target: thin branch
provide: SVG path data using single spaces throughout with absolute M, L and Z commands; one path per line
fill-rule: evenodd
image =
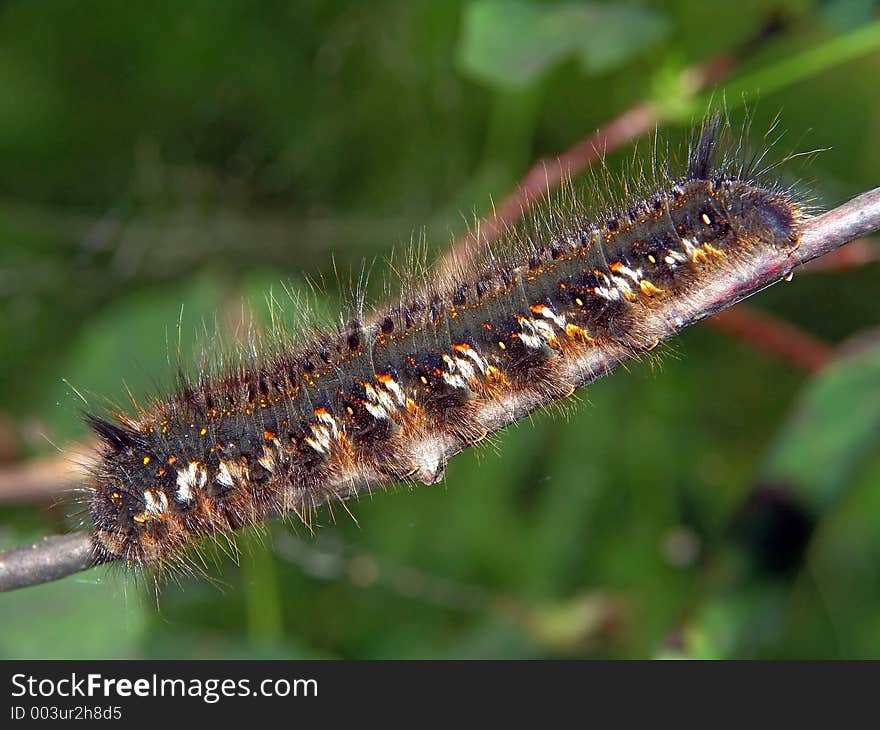
M 880 186 L 862 194 L 842 205 L 813 219 L 805 226 L 799 247 L 793 252 L 792 257 L 798 266 L 831 252 L 852 240 L 866 236 L 880 229 Z
M 30 545 L 14 548 L 0 553 L 0 592 L 52 581 L 90 568 L 95 565 L 91 535 L 86 530 L 66 535 L 45 537 Z
M 680 318 L 683 327 L 693 324 L 735 304 L 749 294 L 782 280 L 796 267 L 835 250 L 849 241 L 869 234 L 880 229 L 880 188 L 876 188 L 831 211 L 813 219 L 805 226 L 799 247 L 791 252 L 770 251 L 756 263 L 753 270 L 735 284 L 720 285 L 704 292 L 698 306 L 686 309 L 673 306 L 662 316 Z M 79 532 L 66 536 L 48 537 L 30 546 L 13 549 L 0 554 L 0 591 L 34 585 L 63 577 L 94 566 L 91 537 L 88 532 Z M 581 377 L 576 385 L 585 385 L 609 372 L 633 354 L 623 349 L 598 349 L 589 374 Z M 536 401 L 513 410 L 495 409 L 481 417 L 487 432 L 496 432 L 544 404 Z M 438 438 L 435 446 L 441 459 L 453 456 L 467 446 L 452 436 Z M 361 489 L 368 491 L 380 485 L 366 483 Z

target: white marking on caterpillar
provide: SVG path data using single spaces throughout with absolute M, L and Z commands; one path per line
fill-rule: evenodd
M 460 375 L 447 373 L 443 373 L 442 375 L 443 381 L 452 387 L 462 389 L 468 389 L 468 386 L 466 382 Z
M 620 290 L 615 287 L 595 287 L 593 291 L 596 295 L 604 298 L 610 301 L 616 301 L 620 299 L 621 295 Z
M 470 362 L 461 358 L 455 358 L 455 363 L 459 371 L 467 381 L 473 381 L 476 377 L 476 372 Z
M 379 376 L 379 381 L 382 383 L 386 390 L 390 391 L 395 397 L 401 406 L 405 405 L 406 401 L 406 398 L 400 386 L 393 377 L 387 376 Z
M 396 408 L 394 402 L 388 392 L 384 389 L 378 390 L 369 383 L 365 383 L 364 386 L 368 399 L 373 403 L 379 405 L 385 410 L 392 413 Z
M 555 340 L 555 332 L 550 324 L 542 320 L 536 320 L 532 319 L 532 324 L 538 334 L 548 342 Z M 562 316 L 554 320 L 557 322 L 561 322 L 560 328 L 564 330 L 565 326 L 565 320 Z
M 331 446 L 331 432 L 324 424 L 309 424 L 314 438 L 309 437 L 305 439 L 306 443 L 319 453 L 329 453 Z
M 315 410 L 315 415 L 318 419 L 320 421 L 330 427 L 330 435 L 334 440 L 338 440 L 339 436 L 339 429 L 336 421 L 331 414 L 322 408 L 320 408 Z
M 235 487 L 235 483 L 228 462 L 221 460 L 218 474 L 215 481 L 222 486 L 229 488 Z
M 518 335 L 519 339 L 528 347 L 535 349 L 539 349 L 543 347 L 545 343 L 543 338 L 538 336 L 536 328 L 533 320 L 522 316 L 516 316 L 522 330 Z
M 702 244 L 697 241 L 684 239 L 684 241 L 688 255 L 690 256 L 691 261 L 695 262 L 702 261 L 704 262 L 708 260 Z
M 274 472 L 277 466 L 277 457 L 275 453 L 264 446 L 262 455 L 257 460 L 260 465 L 270 472 Z
M 466 344 L 457 344 L 452 346 L 455 351 L 463 353 L 475 363 L 482 374 L 485 374 L 489 365 L 487 361 L 473 348 Z
M 637 285 L 642 277 L 642 270 L 640 269 L 634 270 L 622 264 L 619 263 L 614 266 L 614 270 L 618 273 L 622 274 L 630 278 Z
M 544 339 L 538 336 L 521 333 L 518 336 L 521 342 L 531 349 L 540 349 L 544 347 L 545 343 Z
M 548 306 L 544 305 L 532 305 L 530 308 L 532 312 L 539 315 L 544 318 L 549 320 L 556 324 L 560 329 L 564 329 L 566 322 L 565 317 L 557 314 Z M 539 322 L 535 321 L 536 326 Z
M 193 498 L 193 490 L 203 488 L 207 481 L 207 473 L 204 467 L 198 461 L 194 461 L 189 463 L 186 469 L 178 469 L 176 483 L 178 488 L 176 492 L 176 498 L 182 502 L 190 502 Z
M 611 279 L 615 286 L 621 293 L 626 294 L 632 293 L 632 290 L 630 284 L 627 280 L 622 277 L 616 276 L 610 276 Z
M 154 517 L 166 511 L 168 507 L 168 500 L 166 495 L 161 491 L 157 491 L 155 497 L 151 490 L 144 490 L 144 496 L 146 511 Z
M 391 418 L 389 414 L 385 409 L 378 405 L 371 403 L 365 403 L 365 408 L 372 416 L 378 420 L 383 420 Z

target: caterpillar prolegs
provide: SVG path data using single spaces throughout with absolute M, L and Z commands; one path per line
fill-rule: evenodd
M 89 479 L 88 499 L 95 562 L 115 560 L 159 570 L 187 567 L 190 544 L 292 512 L 307 521 L 309 512 L 328 500 L 341 500 L 400 480 L 432 484 L 442 478 L 447 458 L 537 409 L 556 402 L 605 374 L 613 364 L 641 354 L 711 312 L 707 302 L 738 299 L 751 293 L 755 266 L 777 270 L 780 279 L 786 274 L 786 256 L 797 247 L 806 210 L 791 192 L 762 182 L 761 157 L 748 164 L 742 151 L 721 155 L 717 147 L 725 126 L 714 118 L 703 124 L 680 177 L 663 169 L 645 190 L 604 211 L 591 213 L 589 202 L 571 193 L 565 205 L 550 203 L 535 214 L 538 225 L 509 233 L 506 240 L 452 275 L 436 276 L 370 316 L 355 316 L 333 331 L 314 332 L 304 344 L 291 344 L 260 362 L 183 383 L 176 393 L 132 415 L 89 419 L 103 446 Z

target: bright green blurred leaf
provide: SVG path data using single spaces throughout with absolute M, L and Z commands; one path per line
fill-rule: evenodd
M 588 73 L 597 74 L 619 66 L 663 37 L 668 29 L 667 21 L 655 11 L 633 6 L 586 4 L 543 4 L 526 1 L 476 0 L 465 11 L 463 36 L 458 50 L 460 66 L 465 73 L 492 85 L 511 87 L 524 87 L 534 82 L 551 67 L 574 54 Z
M 820 374 L 807 388 L 776 443 L 763 474 L 765 480 L 790 482 L 806 494 L 815 507 L 827 508 L 836 498 L 866 457 L 875 451 L 880 437 L 880 347 L 875 347 L 838 361 Z

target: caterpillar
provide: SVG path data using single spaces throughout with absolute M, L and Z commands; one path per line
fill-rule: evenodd
M 676 175 L 664 166 L 639 183 L 628 181 L 629 196 L 596 212 L 585 197 L 569 192 L 565 205 L 548 203 L 532 214 L 535 225 L 510 231 L 504 240 L 450 274 L 431 276 L 420 286 L 404 288 L 398 299 L 367 316 L 360 306 L 336 328 L 317 331 L 298 344 L 292 339 L 260 361 L 189 380 L 184 377 L 177 392 L 129 415 L 87 416 L 102 445 L 89 475 L 86 496 L 95 563 L 116 561 L 161 572 L 193 567 L 189 551 L 194 544 L 292 513 L 304 521 L 324 502 L 349 498 L 394 482 L 437 484 L 450 457 L 541 407 L 556 403 L 610 371 L 612 365 L 650 352 L 661 342 L 711 312 L 706 302 L 739 300 L 754 291 L 754 268 L 771 266 L 784 278 L 786 256 L 796 249 L 808 209 L 794 192 L 765 181 L 764 154 L 748 157 L 743 143 L 721 154 L 730 127 L 714 116 L 701 125 L 690 148 L 684 173 Z

